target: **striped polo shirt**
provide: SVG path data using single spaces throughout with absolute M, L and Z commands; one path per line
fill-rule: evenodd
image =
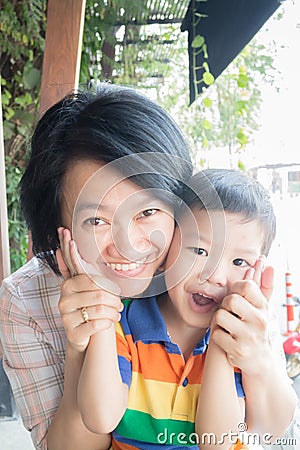
M 195 416 L 198 396 L 199 394 L 209 336 L 209 330 L 196 346 L 186 362 L 178 346 L 172 342 L 168 333 L 165 322 L 161 314 L 155 296 L 143 299 L 125 301 L 125 305 L 120 322 L 116 324 L 116 332 L 119 367 L 123 382 L 129 386 L 129 397 L 126 412 L 113 434 L 113 446 L 115 450 L 124 449 L 128 450 L 137 449 L 154 450 L 163 448 L 168 449 L 184 449 L 188 448 L 199 449 L 195 432 Z M 244 397 L 241 381 L 241 374 L 236 372 L 235 377 L 237 391 L 239 397 Z

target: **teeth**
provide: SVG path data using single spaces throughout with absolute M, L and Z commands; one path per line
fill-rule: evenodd
M 138 268 L 144 263 L 145 259 L 144 260 L 140 262 L 136 262 L 128 264 L 112 263 L 107 263 L 105 264 L 113 270 L 125 271 L 134 270 Z

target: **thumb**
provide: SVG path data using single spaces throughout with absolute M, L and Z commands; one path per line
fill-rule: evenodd
M 269 301 L 271 297 L 273 291 L 274 285 L 274 268 L 271 266 L 267 266 L 264 270 L 261 275 L 261 290 L 266 299 Z
M 59 270 L 65 280 L 71 277 L 70 271 L 69 270 L 64 260 L 61 249 L 57 249 L 56 252 L 56 257 Z

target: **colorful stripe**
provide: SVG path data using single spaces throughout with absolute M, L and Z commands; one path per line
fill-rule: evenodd
M 117 450 L 121 449 L 128 450 L 139 449 L 151 450 L 171 448 L 183 449 L 187 447 L 197 449 L 197 438 L 195 434 L 195 417 L 205 361 L 205 352 L 208 341 L 208 333 L 196 347 L 186 362 L 178 346 L 171 341 L 155 299 L 151 298 L 133 301 L 123 309 L 121 323 L 116 324 L 116 334 L 119 366 L 123 381 L 130 386 L 127 410 L 117 428 L 113 433 L 113 447 Z M 237 372 L 236 377 L 237 392 L 239 396 L 244 396 L 241 384 L 241 375 Z
M 183 445 L 179 441 L 182 437 L 183 434 L 187 436 L 192 435 L 195 431 L 194 423 L 186 421 L 187 422 L 169 419 L 154 419 L 151 415 L 141 412 L 127 409 L 123 418 L 117 428 L 117 432 L 121 435 L 125 436 L 130 439 L 138 440 L 155 444 L 165 443 L 175 445 Z

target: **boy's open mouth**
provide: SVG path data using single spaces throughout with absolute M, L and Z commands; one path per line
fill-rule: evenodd
M 193 293 L 192 296 L 194 301 L 197 305 L 202 306 L 207 305 L 213 302 L 215 303 L 215 300 L 212 298 L 206 296 L 202 294 L 197 293 Z

